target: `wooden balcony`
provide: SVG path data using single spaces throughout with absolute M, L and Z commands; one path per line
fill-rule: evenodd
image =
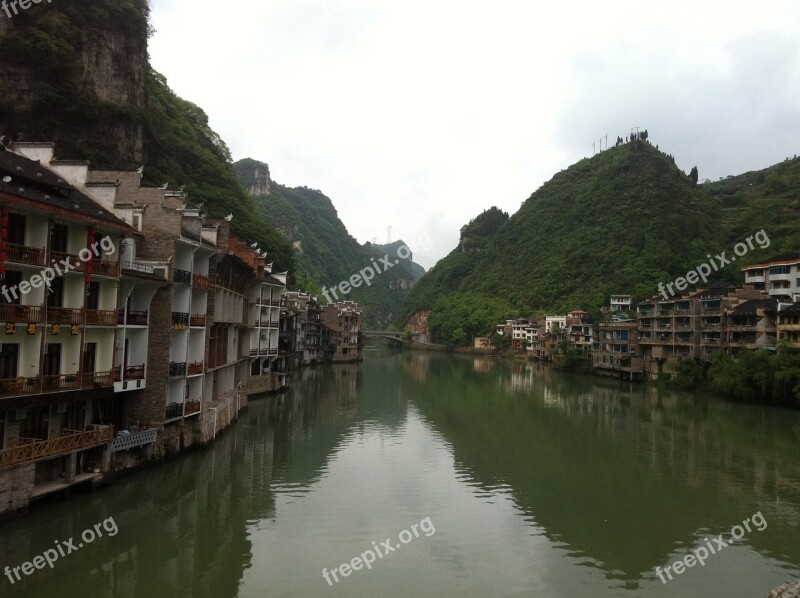
M 187 375 L 191 376 L 201 374 L 203 373 L 204 363 L 203 361 L 199 361 L 188 364 L 187 369 Z
M 42 377 L 42 392 L 51 392 L 71 390 L 77 390 L 81 388 L 82 377 L 76 373 L 74 374 L 49 375 Z
M 1 304 L 0 307 L 0 321 L 19 323 L 40 323 L 42 320 L 42 308 L 39 306 L 30 306 Z
M 206 327 L 206 315 L 202 314 L 194 314 L 190 316 L 190 326 L 195 327 Z
M 47 307 L 47 319 L 48 323 L 68 324 L 82 324 L 84 319 L 84 310 L 82 309 L 57 307 Z
M 50 253 L 50 258 L 55 260 L 60 263 L 66 261 L 71 267 L 70 272 L 85 272 L 86 264 L 77 255 L 51 250 Z M 63 265 L 61 269 L 64 269 Z
M 85 389 L 96 388 L 101 388 L 113 386 L 113 378 L 112 371 L 103 372 L 83 373 L 80 378 L 81 388 Z
M 206 290 L 210 288 L 210 280 L 208 276 L 199 274 L 195 274 L 193 277 L 193 284 L 195 288 L 202 290 Z
M 13 396 L 37 394 L 41 392 L 41 389 L 39 377 L 26 378 L 22 377 L 7 379 L 0 380 L 0 398 Z
M 129 311 L 127 314 L 127 325 L 133 325 L 148 326 L 148 311 Z
M 92 266 L 92 273 L 97 275 L 106 276 L 119 276 L 119 262 L 102 260 L 94 260 L 91 262 Z
M 30 247 L 8 243 L 7 246 L 7 261 L 34 266 L 43 266 L 45 263 L 45 253 L 44 249 Z
M 141 380 L 145 378 L 145 365 L 143 364 L 138 366 L 128 366 L 124 368 L 124 378 L 120 378 L 122 371 L 121 366 L 117 366 L 114 371 L 114 381 L 129 380 Z
M 188 416 L 193 415 L 201 411 L 201 401 L 197 400 L 198 401 L 190 401 L 186 402 L 184 410 L 184 416 Z
M 47 440 L 19 438 L 15 440 L 15 446 L 0 450 L 0 468 L 12 466 L 70 453 L 74 451 L 81 450 L 103 445 L 111 442 L 113 435 L 113 426 L 99 426 L 92 430 L 83 432 L 79 431 L 65 430 L 62 436 Z
M 118 319 L 116 311 L 110 310 L 101 310 L 85 309 L 86 319 L 86 324 L 90 325 L 111 326 L 116 326 Z

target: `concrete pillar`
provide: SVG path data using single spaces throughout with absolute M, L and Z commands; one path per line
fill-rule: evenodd
M 71 452 L 65 459 L 65 470 L 64 474 L 65 482 L 69 484 L 73 483 L 75 480 L 76 474 L 77 456 L 77 452 Z

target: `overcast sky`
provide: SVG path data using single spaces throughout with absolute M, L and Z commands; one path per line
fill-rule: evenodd
M 696 164 L 702 180 L 764 167 L 798 153 L 800 142 L 800 5 L 797 1 L 723 2 L 668 2 L 654 8 L 650 2 L 567 2 L 402 0 L 151 0 L 155 34 L 150 43 L 151 62 L 178 94 L 202 107 L 237 159 L 249 157 L 269 163 L 273 179 L 285 185 L 318 188 L 332 199 L 344 223 L 358 240 L 385 242 L 390 225 L 392 241 L 401 238 L 410 244 L 417 261 L 427 268 L 456 247 L 460 227 L 492 204 L 513 213 L 527 197 L 559 170 L 592 153 L 592 142 L 608 135 L 609 143 L 638 125 L 686 171 Z

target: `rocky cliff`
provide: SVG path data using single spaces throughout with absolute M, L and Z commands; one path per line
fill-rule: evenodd
M 136 168 L 142 165 L 143 149 L 143 131 L 141 117 L 146 101 L 148 8 L 146 0 L 117 0 L 113 3 L 90 0 L 72 0 L 58 4 L 42 3 L 33 5 L 10 18 L 0 18 L 0 133 L 11 139 L 56 141 L 59 159 L 91 159 L 95 167 Z

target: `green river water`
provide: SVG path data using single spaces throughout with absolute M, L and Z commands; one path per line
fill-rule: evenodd
M 14 584 L 0 576 L 0 597 L 115 598 L 313 596 L 695 596 L 760 597 L 785 580 L 800 576 L 800 412 L 735 404 L 647 386 L 561 373 L 534 363 L 370 349 L 362 364 L 324 367 L 298 372 L 288 392 L 254 401 L 212 447 L 139 472 L 93 492 L 35 506 L 28 517 L 0 524 L 0 567 L 20 565 L 70 537 L 77 546 L 82 531 L 113 517 L 103 536 Z M 728 546 L 662 584 L 656 572 L 720 536 Z M 760 512 L 741 539 L 731 543 L 731 528 Z M 368 559 L 375 558 L 368 569 L 353 557 Z M 338 569 L 346 562 L 360 570 Z

